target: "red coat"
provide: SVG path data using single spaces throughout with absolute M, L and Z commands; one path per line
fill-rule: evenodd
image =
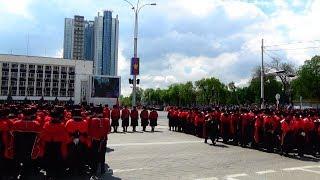
M 41 130 L 41 128 L 40 123 L 34 120 L 33 121 L 29 120 L 18 120 L 13 122 L 11 130 L 11 135 L 9 139 L 9 146 L 8 150 L 5 155 L 7 158 L 12 159 L 14 158 L 15 151 L 14 146 L 14 136 L 12 136 L 14 132 L 33 132 L 39 134 Z M 35 140 L 35 144 L 32 150 L 32 152 L 30 156 L 33 158 L 31 159 L 36 159 L 38 156 L 40 152 L 40 150 L 39 137 L 37 136 Z
M 65 126 L 71 140 L 72 138 L 73 140 L 73 135 L 78 132 L 80 133 L 79 138 L 80 142 L 81 142 L 89 147 L 91 146 L 91 142 L 89 138 L 88 137 L 88 124 L 86 120 L 78 121 L 73 120 L 75 119 L 70 119 L 66 124 Z
M 137 120 L 139 118 L 138 111 L 136 110 L 131 110 L 130 116 L 132 120 Z
M 141 121 L 142 119 L 147 120 L 149 116 L 149 114 L 147 110 L 142 110 L 144 111 L 141 111 L 140 115 Z
M 158 117 L 158 113 L 155 111 L 151 111 L 149 116 L 149 120 L 152 121 L 156 121 Z
M 126 108 L 122 110 L 121 113 L 121 118 L 122 120 L 127 119 L 129 119 L 130 113 L 130 111 Z
M 112 108 L 111 115 L 111 119 L 114 120 L 119 120 L 120 118 L 120 110 L 117 108 L 113 109 Z
M 195 124 L 195 126 L 199 126 L 204 124 L 205 118 L 202 114 L 199 114 L 195 116 L 194 126 Z
M 11 128 L 11 124 L 9 120 L 3 119 L 1 120 L 0 121 L 0 131 L 2 134 L 2 136 L 0 137 L 4 147 L 4 152 L 0 152 L 2 153 L 4 154 L 0 154 L 0 157 L 6 156 L 4 155 L 8 153 L 9 145 L 10 135 L 9 133 Z
M 62 123 L 58 123 L 46 122 L 44 125 L 42 130 L 40 134 L 40 151 L 39 156 L 42 157 L 43 157 L 46 143 L 52 142 L 56 142 L 61 143 L 61 153 L 64 159 L 65 158 L 67 157 L 68 150 L 67 152 L 67 144 L 71 142 L 71 140 L 66 129 L 65 125 Z
M 262 137 L 261 138 L 261 133 L 263 129 L 263 114 L 257 114 L 259 115 L 255 116 L 254 133 L 254 137 L 255 143 L 259 143 L 261 141 Z
M 88 125 L 88 134 L 92 140 L 100 140 L 104 139 L 107 140 L 108 138 L 108 134 L 109 134 L 111 129 L 110 124 L 110 120 L 107 118 L 102 118 L 94 117 L 96 118 L 92 118 Z
M 110 119 L 110 110 L 107 106 L 106 108 L 104 108 L 103 112 L 104 118 L 106 118 Z

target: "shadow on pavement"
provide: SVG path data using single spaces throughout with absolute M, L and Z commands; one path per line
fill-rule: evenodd
M 149 131 L 143 131 L 146 133 L 163 133 L 163 131 L 157 130 L 153 131 L 155 132 Z
M 107 153 L 113 152 L 114 150 L 114 149 L 107 147 L 106 150 Z
M 228 148 L 230 147 L 223 144 L 214 144 L 216 145 L 210 144 L 211 146 L 223 148 Z
M 320 159 L 315 157 L 312 157 L 308 155 L 308 156 L 306 155 L 302 157 L 300 157 L 296 155 L 288 154 L 289 155 L 284 155 L 284 157 L 285 157 L 297 160 L 308 162 L 320 162 Z

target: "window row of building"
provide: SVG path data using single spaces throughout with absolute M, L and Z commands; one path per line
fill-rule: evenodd
M 41 65 L 21 63 L 9 63 L 5 62 L 0 64 L 1 66 L 1 70 L 0 77 L 1 75 L 0 94 L 2 96 L 6 96 L 10 94 L 13 96 L 38 96 L 61 97 L 74 97 L 75 70 L 75 66 L 51 65 Z

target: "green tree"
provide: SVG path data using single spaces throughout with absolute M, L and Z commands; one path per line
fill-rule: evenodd
M 301 96 L 305 99 L 315 99 L 320 100 L 320 56 L 315 56 L 310 60 L 306 60 L 302 66 L 299 69 L 297 75 L 299 76 L 293 82 L 293 89 L 295 96 L 296 100 L 300 96 Z

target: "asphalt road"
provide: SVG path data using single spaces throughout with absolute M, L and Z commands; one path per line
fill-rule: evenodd
M 124 133 L 112 133 L 109 138 L 108 147 L 107 162 L 110 169 L 114 172 L 104 177 L 104 179 L 194 179 L 221 180 L 219 179 L 234 180 L 259 180 L 263 179 L 274 180 L 284 179 L 297 180 L 305 179 L 306 180 L 320 180 L 320 164 L 318 159 L 306 158 L 302 160 L 294 157 L 285 157 L 275 154 L 230 145 L 226 145 L 220 142 L 216 146 L 212 146 L 204 143 L 202 139 L 181 133 L 168 131 L 166 113 L 159 111 L 159 125 L 154 133 L 148 132 L 141 132 L 141 127 L 137 128 L 139 132 L 134 133 L 130 132 Z

